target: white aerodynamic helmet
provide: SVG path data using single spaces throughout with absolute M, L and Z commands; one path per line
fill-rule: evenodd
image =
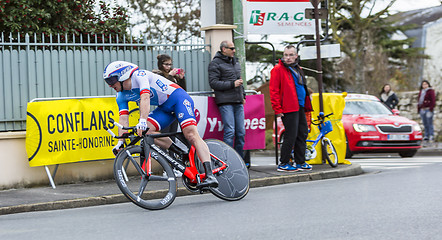
M 104 70 L 103 77 L 107 84 L 112 85 L 119 81 L 120 82 L 122 82 L 126 80 L 131 77 L 132 73 L 138 69 L 138 66 L 132 63 L 124 61 L 114 61 L 107 65 Z

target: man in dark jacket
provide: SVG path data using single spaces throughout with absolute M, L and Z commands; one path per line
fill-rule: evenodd
M 245 132 L 244 119 L 244 113 L 245 93 L 241 76 L 241 67 L 235 55 L 235 47 L 233 41 L 223 41 L 220 45 L 220 51 L 218 51 L 210 64 L 208 68 L 209 78 L 209 83 L 211 87 L 215 92 L 215 101 L 219 108 L 224 126 L 224 136 L 223 141 L 234 148 L 243 159 L 244 155 L 243 152 Z
M 271 74 L 269 86 L 272 107 L 276 115 L 281 118 L 285 128 L 284 140 L 281 149 L 281 154 L 280 163 L 277 169 L 279 171 L 294 171 L 311 170 L 312 168 L 305 160 L 306 141 L 308 134 L 308 127 L 305 114 L 305 111 L 312 111 L 311 102 L 307 88 L 304 74 L 298 63 L 299 62 L 297 51 L 293 45 L 288 45 L 284 50 L 283 57 L 275 67 L 271 70 Z M 292 166 L 289 161 L 292 150 L 294 150 L 294 156 L 296 164 Z

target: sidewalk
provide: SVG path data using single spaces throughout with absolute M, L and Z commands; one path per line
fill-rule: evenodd
M 425 156 L 429 155 L 434 156 L 440 156 L 442 153 L 442 142 L 435 142 L 427 143 L 429 142 L 424 142 L 421 149 L 419 149 L 416 155 L 417 156 Z
M 49 185 L 46 187 L 15 189 L 0 191 L 0 215 L 36 211 L 40 211 L 83 207 L 128 202 L 126 198 L 120 191 L 114 180 L 112 179 L 105 181 L 100 181 L 61 185 L 57 185 L 56 189 L 52 189 Z M 252 165 L 249 171 L 251 181 L 250 188 L 281 184 L 334 178 L 358 175 L 363 173 L 362 169 L 359 164 L 347 165 L 340 165 L 336 168 L 331 168 L 328 164 L 320 165 L 313 165 L 313 171 L 292 173 L 284 172 L 276 172 L 275 155 L 268 152 L 262 152 L 260 153 L 253 153 L 251 159 Z M 178 196 L 194 194 L 186 190 L 182 184 L 181 179 L 178 179 Z

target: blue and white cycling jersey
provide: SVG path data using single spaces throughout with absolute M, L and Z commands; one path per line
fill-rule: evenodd
M 158 106 L 155 110 L 150 113 L 147 120 L 155 126 L 157 131 L 166 127 L 176 119 L 179 121 L 182 129 L 191 125 L 196 125 L 196 121 L 194 111 L 194 103 L 192 98 L 177 84 L 161 76 L 146 70 L 137 70 L 131 75 L 132 86 L 132 90 L 124 90 L 117 93 L 116 99 L 119 109 L 119 115 L 129 115 L 128 102 L 133 101 L 139 104 L 141 94 L 150 94 L 150 104 Z
M 150 93 L 150 104 L 158 106 L 162 105 L 176 89 L 181 88 L 178 84 L 174 83 L 167 79 L 159 75 L 153 73 L 146 70 L 137 70 L 131 75 L 132 81 L 132 90 L 125 90 L 118 92 L 116 97 L 117 103 L 119 107 L 119 115 L 129 115 L 128 106 L 128 102 L 131 101 L 137 102 L 138 105 L 140 101 L 140 95 L 146 93 Z

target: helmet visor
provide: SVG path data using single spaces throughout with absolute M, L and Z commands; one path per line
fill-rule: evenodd
M 105 79 L 104 79 L 107 84 L 111 86 L 118 82 L 118 77 L 116 76 L 111 76 L 109 77 Z

